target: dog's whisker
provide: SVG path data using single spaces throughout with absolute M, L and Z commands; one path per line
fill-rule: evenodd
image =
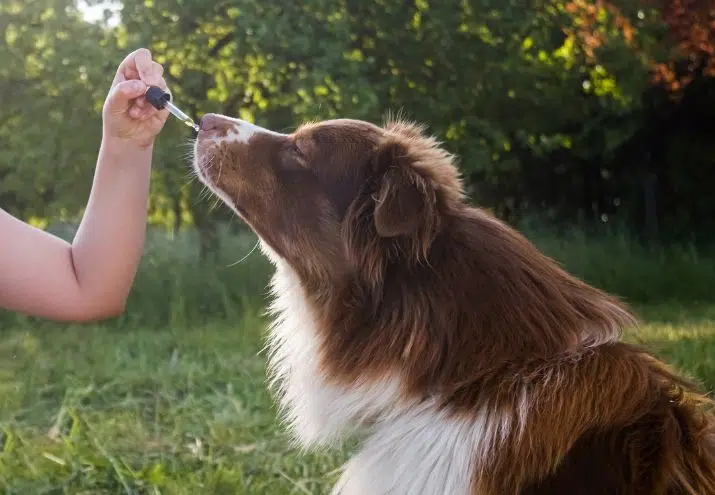
M 261 241 L 257 241 L 254 246 L 248 254 L 247 254 L 241 259 L 229 265 L 226 266 L 228 267 L 232 267 L 241 263 L 245 261 L 258 247 Z
M 217 178 L 216 182 L 219 183 L 220 183 L 221 175 L 223 167 L 223 161 L 221 161 L 219 165 L 219 169 Z

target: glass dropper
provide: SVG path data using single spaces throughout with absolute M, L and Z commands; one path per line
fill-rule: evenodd
M 200 127 L 187 115 L 175 106 L 171 101 L 171 95 L 160 88 L 156 86 L 150 86 L 145 94 L 145 97 L 148 102 L 158 110 L 161 110 L 165 108 L 173 115 L 186 125 L 193 128 L 197 132 L 199 131 Z

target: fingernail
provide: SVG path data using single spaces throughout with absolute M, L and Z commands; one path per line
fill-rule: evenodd
M 139 80 L 135 80 L 132 84 L 132 90 L 138 91 L 144 88 L 144 84 L 140 81 Z

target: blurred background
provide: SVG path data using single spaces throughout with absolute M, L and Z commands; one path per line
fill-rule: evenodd
M 57 0 L 0 0 L 0 207 L 33 224 L 71 240 L 89 193 L 101 132 L 101 106 L 119 62 L 132 50 L 145 45 L 163 66 L 177 106 L 196 118 L 207 112 L 227 113 L 275 130 L 290 131 L 306 120 L 349 117 L 380 123 L 388 111 L 423 123 L 457 156 L 472 200 L 515 226 L 570 271 L 632 304 L 646 324 L 627 337 L 644 343 L 711 389 L 715 386 L 715 80 L 715 7 L 707 0 L 310 0 L 299 2 L 272 0 L 128 0 L 112 2 Z M 172 117 L 158 139 L 154 158 L 149 235 L 145 256 L 126 312 L 116 319 L 91 326 L 58 325 L 0 311 L 0 486 L 8 493 L 326 493 L 350 444 L 332 453 L 302 455 L 291 448 L 265 386 L 263 343 L 267 282 L 271 269 L 255 247 L 256 237 L 192 177 L 188 159 L 191 131 Z

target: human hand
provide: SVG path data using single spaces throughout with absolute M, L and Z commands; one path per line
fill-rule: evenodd
M 166 83 L 163 77 L 163 67 L 152 59 L 150 51 L 144 48 L 140 48 L 127 56 L 119 66 L 103 108 L 103 139 L 114 139 L 134 145 L 140 148 L 146 148 L 152 145 L 156 136 L 162 129 L 168 116 L 168 110 L 156 110 L 143 96 L 149 86 L 157 86 L 168 92 Z

